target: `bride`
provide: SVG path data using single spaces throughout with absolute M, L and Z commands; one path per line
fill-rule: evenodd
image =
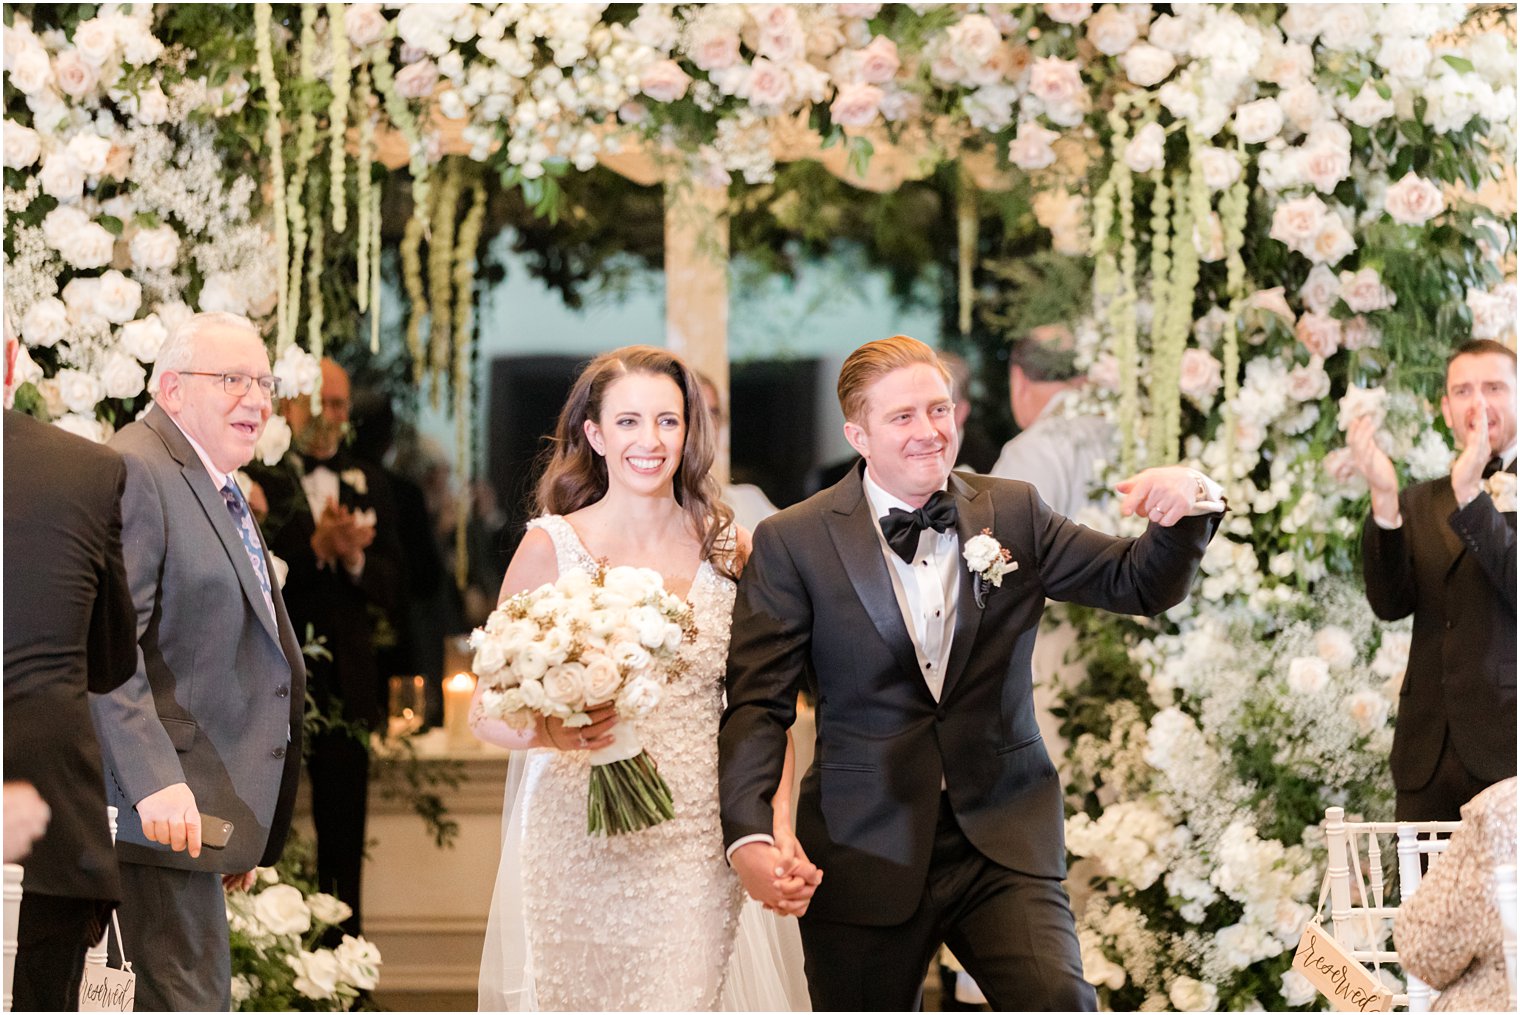
M 666 590 L 687 599 L 695 613 L 698 635 L 681 649 L 686 664 L 651 715 L 639 721 L 640 739 L 672 790 L 675 818 L 641 831 L 611 837 L 587 834 L 588 752 L 609 745 L 617 717 L 610 705 L 591 710 L 592 725 L 574 728 L 542 716 L 525 732 L 471 710 L 471 724 L 479 738 L 514 749 L 502 854 L 481 969 L 480 1010 L 787 1010 L 807 1005 L 796 924 L 744 903 L 739 882 L 725 861 L 718 811 L 717 735 L 736 575 L 748 551 L 748 533 L 735 527 L 710 475 L 715 445 L 695 377 L 686 365 L 665 350 L 634 345 L 600 355 L 579 375 L 558 421 L 549 461 L 536 489 L 538 511 L 506 573 L 501 598 L 553 581 L 569 568 L 594 572 L 599 563 L 651 568 L 662 574 Z M 777 878 L 765 903 L 771 911 L 799 916 L 819 876 L 790 833 L 791 763 L 775 795 Z

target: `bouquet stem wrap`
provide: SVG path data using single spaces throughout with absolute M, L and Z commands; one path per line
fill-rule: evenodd
M 617 835 L 652 827 L 674 816 L 672 795 L 654 761 L 644 750 L 636 726 L 631 722 L 621 721 L 612 728 L 613 744 L 590 753 L 591 763 L 587 810 L 587 830 L 590 835 Z

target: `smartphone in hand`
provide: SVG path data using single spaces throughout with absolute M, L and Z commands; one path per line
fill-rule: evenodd
M 201 839 L 203 846 L 215 849 L 222 849 L 227 846 L 234 828 L 233 822 L 202 812 L 201 817 L 202 824 Z

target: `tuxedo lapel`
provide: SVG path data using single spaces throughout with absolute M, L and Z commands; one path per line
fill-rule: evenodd
M 858 465 L 853 475 L 837 487 L 825 517 L 825 523 L 853 589 L 879 635 L 890 650 L 905 675 L 920 686 L 925 686 L 917 667 L 917 656 L 897 599 L 871 511 L 869 499 L 865 496 Z
M 977 637 L 985 609 L 976 603 L 974 584 L 975 577 L 962 559 L 957 569 L 959 588 L 956 619 L 941 697 L 942 701 L 948 698 L 964 668 Z M 993 526 L 994 514 L 991 493 L 973 488 L 952 471 L 948 487 L 958 500 L 958 551 L 968 540 Z
M 1439 531 L 1447 556 L 1446 575 L 1450 575 L 1466 552 L 1466 547 L 1462 539 L 1453 529 L 1449 519 L 1459 509 L 1450 482 L 1436 484 L 1434 492 L 1435 526 Z

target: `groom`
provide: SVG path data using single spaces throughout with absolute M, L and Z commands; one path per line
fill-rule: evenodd
M 771 843 L 771 806 L 799 689 L 807 685 L 817 702 L 817 751 L 798 798 L 797 835 L 807 854 L 826 873 L 801 924 L 810 992 L 816 1010 L 913 1010 L 929 962 L 942 941 L 949 944 L 998 1010 L 1093 1010 L 1096 996 L 1083 977 L 1073 918 L 1060 880 L 1064 875 L 1062 790 L 1038 732 L 1031 699 L 1030 656 L 1046 597 L 1132 614 L 1156 615 L 1183 600 L 1222 510 L 1216 486 L 1188 468 L 1150 469 L 1120 484 L 1125 513 L 1142 512 L 1152 524 L 1134 541 L 1102 535 L 1052 513 L 1027 484 L 951 473 L 957 440 L 947 374 L 931 347 L 903 335 L 863 345 L 845 361 L 838 385 L 847 439 L 865 461 L 836 485 L 760 524 L 738 589 L 727 678 L 728 704 L 720 731 L 721 817 L 731 862 L 753 896 L 775 895 L 778 851 Z M 1007 553 L 1000 585 L 974 574 L 962 550 L 984 531 Z

